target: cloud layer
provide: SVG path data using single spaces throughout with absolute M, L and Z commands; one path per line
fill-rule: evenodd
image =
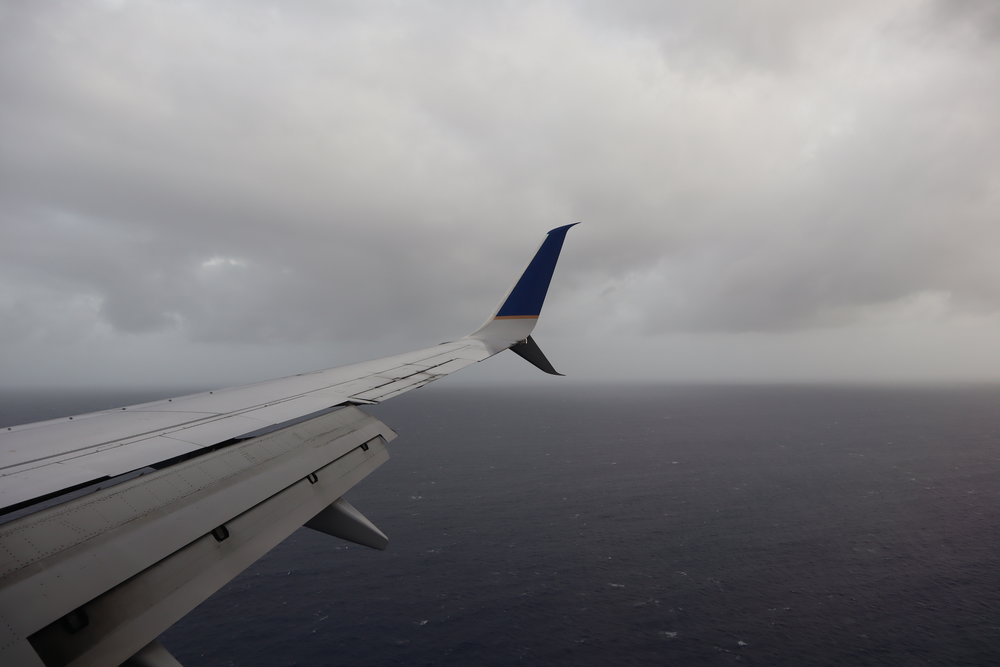
M 999 14 L 992 2 L 846 2 L 824 7 L 774 0 L 734 6 L 726 2 L 459 3 L 69 2 L 7 4 L 0 18 L 0 340 L 4 383 L 181 380 L 182 359 L 216 360 L 192 381 L 251 379 L 287 363 L 287 372 L 435 342 L 479 324 L 547 229 L 578 219 L 586 223 L 571 235 L 544 326 L 580 376 L 658 379 L 1000 377 L 988 339 L 998 328 L 1000 171 Z M 894 358 L 901 335 L 917 352 Z

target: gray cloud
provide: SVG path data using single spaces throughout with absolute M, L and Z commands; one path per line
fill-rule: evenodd
M 151 348 L 168 364 L 186 345 L 262 346 L 285 360 L 310 345 L 362 354 L 435 341 L 479 324 L 545 229 L 582 218 L 554 289 L 562 300 L 544 326 L 560 341 L 586 332 L 678 345 L 675 335 L 795 335 L 838 330 L 856 346 L 857 332 L 884 318 L 929 330 L 975 317 L 990 328 L 1000 307 L 996 258 L 1000 136 L 993 4 L 887 1 L 814 6 L 797 3 L 514 3 L 187 3 L 105 2 L 7 3 L 0 17 L 0 338 L 10 351 L 5 377 L 27 378 L 31 356 L 58 355 L 66 340 L 91 341 L 113 367 L 115 340 L 138 355 Z

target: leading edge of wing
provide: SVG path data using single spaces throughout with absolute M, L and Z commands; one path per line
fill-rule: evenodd
M 36 500 L 56 496 L 61 492 L 172 460 L 180 456 L 187 457 L 301 417 L 340 405 L 377 403 L 433 381 L 525 341 L 537 321 L 569 224 L 551 231 L 491 319 L 473 333 L 450 343 L 361 363 L 139 405 L 0 429 L 0 514 L 32 505 Z

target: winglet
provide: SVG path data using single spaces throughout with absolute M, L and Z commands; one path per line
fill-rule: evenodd
M 468 337 L 480 340 L 496 351 L 514 347 L 516 352 L 546 372 L 557 374 L 529 337 L 536 323 L 544 302 L 565 237 L 569 229 L 578 223 L 572 223 L 550 231 L 522 274 L 492 317 L 481 327 Z
M 546 373 L 559 376 L 563 376 L 563 374 L 556 371 L 530 335 L 526 339 L 508 348 L 517 354 L 527 361 Z
M 539 316 L 566 234 L 571 227 L 580 223 L 573 223 L 550 230 L 533 258 L 494 316 L 494 319 L 535 318 Z

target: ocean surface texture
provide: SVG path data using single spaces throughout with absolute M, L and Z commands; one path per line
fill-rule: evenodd
M 556 380 L 543 390 L 429 387 L 370 410 L 401 434 L 389 448 L 393 458 L 347 497 L 390 536 L 389 551 L 377 552 L 302 529 L 165 634 L 164 643 L 188 667 L 228 665 L 607 665 L 1000 664 L 1000 387 L 887 388 L 802 386 L 664 387 L 567 385 Z M 148 398 L 73 395 L 4 402 L 3 421 L 9 423 Z

